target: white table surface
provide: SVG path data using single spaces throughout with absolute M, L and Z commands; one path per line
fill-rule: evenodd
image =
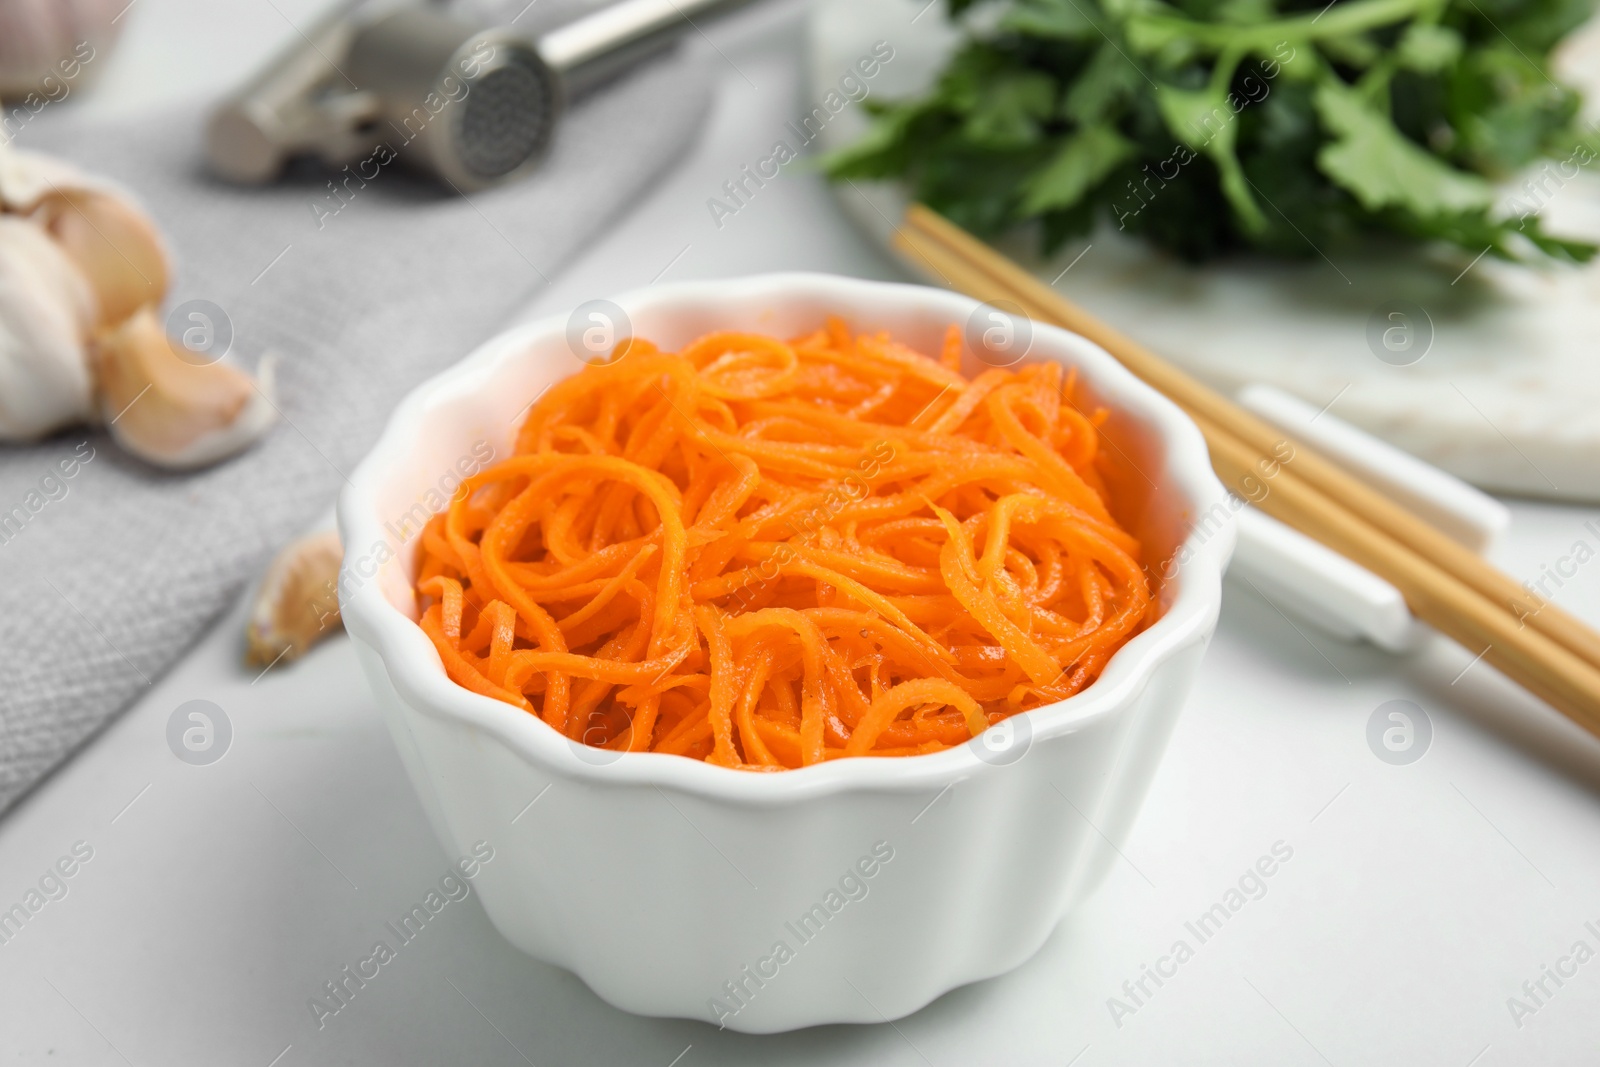
M 897 1025 L 833 1027 L 761 1039 L 719 1032 L 707 1024 L 635 1018 L 607 1007 L 570 975 L 527 958 L 497 937 L 473 898 L 447 912 L 321 1031 L 306 1002 L 442 872 L 448 860 L 430 834 L 344 638 L 331 640 L 299 664 L 258 678 L 240 667 L 241 610 L 235 610 L 103 735 L 0 822 L 0 910 L 16 902 L 79 840 L 94 850 L 55 899 L 0 950 L 0 1062 L 87 1064 L 523 1064 L 550 1065 L 869 1064 L 1471 1064 L 1594 1063 L 1600 1040 L 1600 958 L 1583 963 L 1517 1024 L 1506 1001 L 1583 941 L 1600 953 L 1600 834 L 1600 745 L 1454 647 L 1440 642 L 1405 660 L 1294 628 L 1268 603 L 1230 584 L 1221 626 L 1141 817 L 1106 885 L 1018 972 L 954 992 Z M 527 309 L 533 315 L 652 281 L 798 268 L 893 279 L 899 270 L 849 227 L 816 176 L 791 172 L 718 230 L 704 204 L 740 165 L 764 156 L 785 120 L 806 109 L 798 25 L 791 17 L 723 34 L 719 98 L 689 159 Z M 124 44 L 82 105 L 109 112 L 223 85 L 314 7 L 310 0 L 138 0 Z M 1253 899 L 1118 1026 L 1106 1002 L 1187 933 L 1184 929 L 1280 840 L 1294 855 Z M 1583 543 L 1600 549 L 1600 511 L 1516 503 L 1514 528 L 1495 558 L 1519 578 L 1537 578 Z M 1408 767 L 1381 763 L 1365 743 L 1366 721 L 1379 704 L 1398 697 L 1422 704 L 1435 727 L 1431 749 Z M 203 768 L 177 761 L 164 740 L 169 714 L 191 698 L 215 701 L 235 727 L 226 757 Z M 1600 622 L 1600 566 L 1581 564 L 1555 594 L 1560 604 Z

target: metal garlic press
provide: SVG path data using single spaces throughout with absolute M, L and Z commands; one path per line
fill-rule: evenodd
M 434 4 L 389 5 L 380 12 L 366 1 L 341 3 L 228 99 L 212 114 L 206 133 L 207 158 L 216 175 L 237 183 L 258 184 L 274 180 L 292 158 L 310 156 L 336 169 L 374 157 L 382 165 L 393 156 L 463 192 L 513 180 L 536 167 L 554 132 L 567 101 L 626 70 L 672 42 L 697 19 L 741 6 L 749 0 L 623 0 L 538 38 L 465 20 Z

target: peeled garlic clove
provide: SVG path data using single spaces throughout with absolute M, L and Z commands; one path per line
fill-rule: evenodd
M 185 469 L 206 465 L 246 448 L 258 438 L 275 419 L 270 364 L 264 364 L 260 383 L 225 363 L 194 363 L 192 353 L 170 342 L 151 308 L 145 307 L 113 329 L 97 337 L 92 346 L 100 385 L 101 412 L 117 442 L 129 451 L 162 467 Z
M 100 327 L 116 326 L 145 304 L 158 304 L 167 292 L 170 276 L 167 256 L 155 223 L 128 196 L 58 160 L 40 154 L 13 149 L 0 153 L 0 209 L 27 216 L 46 230 L 87 277 L 99 301 Z
M 94 385 L 84 341 L 97 317 L 97 304 L 87 281 L 56 244 L 35 225 L 17 217 L 0 215 L 0 440 L 28 440 L 89 418 L 94 414 Z
M 248 622 L 246 662 L 261 667 L 294 660 L 341 625 L 336 585 L 343 551 L 336 530 L 328 529 L 299 538 L 283 549 L 272 562 L 256 594 Z

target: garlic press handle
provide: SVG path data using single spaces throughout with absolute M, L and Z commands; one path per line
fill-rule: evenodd
M 538 42 L 539 52 L 546 63 L 561 76 L 564 89 L 569 95 L 578 95 L 630 68 L 646 56 L 661 49 L 692 28 L 698 29 L 697 20 L 719 15 L 750 2 L 746 0 L 623 0 L 547 33 Z

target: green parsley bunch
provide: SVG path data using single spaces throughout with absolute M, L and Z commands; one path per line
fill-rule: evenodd
M 1036 225 L 1046 253 L 1105 220 L 1187 260 L 1199 261 L 1241 249 L 1297 257 L 1377 234 L 1420 243 L 1443 242 L 1508 259 L 1589 259 L 1595 246 L 1546 234 L 1537 215 L 1551 191 L 1548 182 L 1497 208 L 1494 184 L 1544 157 L 1567 179 L 1596 159 L 1596 131 L 1577 126 L 1578 96 L 1549 73 L 1551 47 L 1593 14 L 1596 0 L 946 0 L 952 17 L 965 17 L 969 38 L 921 100 L 869 104 L 877 119 L 867 137 L 825 159 L 835 178 L 902 178 L 919 200 L 976 233 L 991 237 L 1023 225 Z

